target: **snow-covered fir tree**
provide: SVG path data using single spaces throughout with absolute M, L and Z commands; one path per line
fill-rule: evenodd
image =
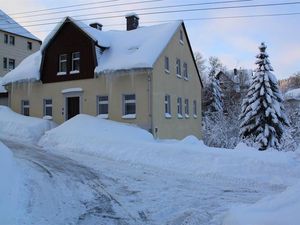
M 257 66 L 252 81 L 252 83 L 244 100 L 242 106 L 242 111 L 240 117 L 241 122 L 240 129 L 240 137 L 246 141 L 252 141 L 259 145 L 261 151 L 270 147 L 279 148 L 282 136 L 285 128 L 289 123 L 284 111 L 283 102 L 283 98 L 279 89 L 276 78 L 272 72 L 273 69 L 268 58 L 266 51 L 267 46 L 263 43 L 259 47 L 260 53 L 256 56 L 257 60 L 256 62 Z
M 211 76 L 211 89 L 212 95 L 211 110 L 214 111 L 223 111 L 223 103 L 222 96 L 223 96 L 219 81 L 216 76 Z

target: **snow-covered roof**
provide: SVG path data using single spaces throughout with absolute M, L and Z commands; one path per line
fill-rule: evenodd
M 52 32 L 48 35 L 44 41 L 40 51 L 26 58 L 17 68 L 6 75 L 3 79 L 3 84 L 24 80 L 32 79 L 39 80 L 40 76 L 39 72 L 42 58 L 42 52 L 58 31 L 65 21 L 70 21 L 72 22 L 81 29 L 93 40 L 94 40 L 97 48 L 101 47 L 106 50 L 102 51 L 96 50 L 98 65 L 95 69 L 95 73 L 104 73 L 119 70 L 137 69 L 152 68 L 162 52 L 165 48 L 177 30 L 181 25 L 183 21 L 178 21 L 164 24 L 142 27 L 129 31 L 101 31 L 69 17 L 66 17 L 63 21 L 58 24 Z
M 298 89 L 293 89 L 289 91 L 288 91 L 284 94 L 285 100 L 300 100 L 300 88 L 296 88 Z
M 37 38 L 37 37 L 30 33 L 30 32 L 20 25 L 5 13 L 0 9 L 0 30 L 11 33 L 28 38 L 39 41 L 41 40 Z

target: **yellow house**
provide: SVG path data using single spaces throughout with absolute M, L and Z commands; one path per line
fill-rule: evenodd
M 1 81 L 9 91 L 9 105 L 16 112 L 36 117 L 51 117 L 56 123 L 61 123 L 80 113 L 87 114 L 122 122 L 131 123 L 148 130 L 157 138 L 170 138 L 181 139 L 189 135 L 201 138 L 202 134 L 201 121 L 201 100 L 202 84 L 185 27 L 182 21 L 144 27 L 139 27 L 139 19 L 136 14 L 126 15 L 127 23 L 127 29 L 123 31 L 102 31 L 102 25 L 97 23 L 86 25 L 67 16 L 47 37 L 42 45 L 41 50 L 25 59 L 17 68 L 6 75 Z

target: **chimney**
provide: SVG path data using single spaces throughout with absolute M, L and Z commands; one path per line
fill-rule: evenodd
M 102 31 L 102 29 L 103 25 L 99 23 L 95 22 L 96 23 L 91 23 L 90 26 L 98 30 Z
M 127 21 L 127 31 L 133 30 L 138 28 L 139 24 L 139 19 L 138 15 L 134 13 L 129 13 L 131 14 L 128 14 L 125 16 Z

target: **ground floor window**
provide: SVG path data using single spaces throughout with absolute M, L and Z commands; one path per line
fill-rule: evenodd
M 21 102 L 21 106 L 22 114 L 26 116 L 29 116 L 30 114 L 30 105 L 29 100 L 22 100 Z
M 136 98 L 135 94 L 130 94 L 128 95 L 123 95 L 123 118 L 135 118 L 136 114 Z
M 108 114 L 108 106 L 109 108 L 108 96 L 98 96 L 97 99 L 98 107 L 97 111 L 98 109 L 98 115 L 106 116 L 107 118 Z
M 43 102 L 44 106 L 44 116 L 52 116 L 53 110 L 52 111 L 53 106 L 52 103 L 52 99 L 44 99 L 44 104 Z

